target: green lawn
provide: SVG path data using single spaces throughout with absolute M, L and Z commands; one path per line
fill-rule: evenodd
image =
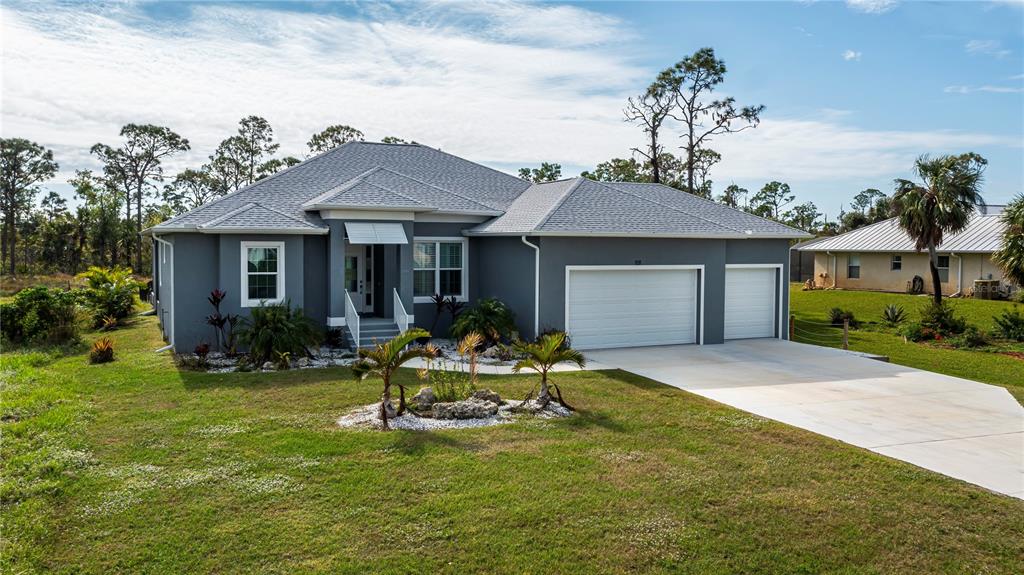
M 332 421 L 352 406 L 371 402 L 379 392 L 374 382 L 353 383 L 346 369 L 216 375 L 177 371 L 168 356 L 151 353 L 160 343 L 152 317 L 113 333 L 119 354 L 116 363 L 89 367 L 80 348 L 68 356 L 39 353 L 5 353 L 2 359 L 2 572 L 116 573 L 256 572 L 271 573 L 524 573 L 947 572 L 1021 573 L 1024 569 L 1024 503 L 804 431 L 765 420 L 623 372 L 559 374 L 557 380 L 581 413 L 567 420 L 529 420 L 494 428 L 426 433 L 339 430 Z M 531 377 L 486 378 L 485 384 L 505 394 L 525 394 Z
M 849 339 L 850 349 L 888 356 L 895 363 L 1006 387 L 1018 400 L 1024 403 L 1024 360 L 991 349 L 973 350 L 957 350 L 945 345 L 907 342 L 891 328 L 885 327 L 881 320 L 881 313 L 886 304 L 894 303 L 904 307 L 909 321 L 917 319 L 919 310 L 931 301 L 927 297 L 878 292 L 831 290 L 802 291 L 799 284 L 791 284 L 791 313 L 799 319 L 826 323 L 828 310 L 836 306 L 852 311 L 857 319 L 866 323 L 861 329 L 851 330 Z M 990 331 L 995 325 L 992 318 L 1017 304 L 1004 301 L 965 299 L 948 299 L 957 313 L 984 331 Z M 804 324 L 811 332 L 797 332 L 795 340 L 807 343 L 839 345 L 839 336 L 818 336 L 831 330 L 838 334 L 840 330 Z M 1024 351 L 1024 344 L 1003 344 L 999 350 Z

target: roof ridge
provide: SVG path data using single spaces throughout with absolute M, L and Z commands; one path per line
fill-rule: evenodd
M 425 207 L 432 207 L 437 208 L 434 206 L 430 206 L 416 199 L 406 195 L 396 190 L 378 185 L 374 183 L 363 180 L 361 183 L 378 189 L 384 191 L 397 195 L 407 200 Z M 386 169 L 385 167 L 380 169 Z
M 464 162 L 478 166 L 501 175 L 508 178 L 516 179 L 521 181 L 525 181 L 518 177 L 485 165 L 477 163 L 444 151 L 439 148 L 434 148 L 420 144 L 420 146 L 437 152 Z
M 603 183 L 595 181 L 594 183 L 622 193 L 628 194 L 654 204 L 676 212 L 685 214 L 692 217 L 702 220 L 716 226 L 731 230 L 740 233 L 745 234 L 751 230 L 738 229 L 727 224 L 717 222 L 694 213 L 668 205 L 653 199 L 647 198 L 638 194 Z M 678 193 L 688 193 L 686 192 L 665 186 L 665 187 L 673 190 Z
M 556 201 L 541 220 L 534 226 L 534 230 L 539 230 L 553 215 L 557 209 L 561 207 L 572 192 L 578 188 L 586 178 L 576 177 L 573 184 L 567 187 L 565 191 L 562 192 L 562 196 Z M 529 190 L 531 188 L 527 188 L 524 193 Z M 533 184 L 537 186 L 541 184 Z M 523 197 L 521 193 L 519 197 Z
M 343 192 L 357 184 L 374 171 L 381 169 L 382 166 L 377 165 L 353 177 L 346 180 L 309 200 L 302 203 L 301 206 L 315 205 L 325 199 Z
M 246 212 L 259 204 L 253 202 L 249 202 L 237 208 L 231 210 L 226 213 L 203 224 L 195 226 L 198 228 L 203 228 L 213 226 L 236 215 Z
M 438 190 L 453 196 L 458 197 L 485 208 L 496 211 L 502 211 L 473 199 L 430 183 L 397 171 L 387 167 L 381 166 L 379 169 L 390 172 L 399 176 Z M 390 191 L 390 189 L 377 186 Z

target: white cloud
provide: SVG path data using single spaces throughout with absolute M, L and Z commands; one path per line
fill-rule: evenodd
M 1000 42 L 993 40 L 971 40 L 966 43 L 965 48 L 969 53 L 990 55 L 998 58 L 1002 58 L 1013 54 L 1011 50 L 1002 48 Z
M 880 14 L 888 12 L 896 8 L 898 4 L 897 0 L 846 0 L 847 6 L 857 11 L 872 14 Z
M 862 52 L 852 50 L 848 49 L 843 52 L 842 56 L 845 61 L 861 61 Z
M 1020 87 L 997 86 L 991 85 L 974 86 L 958 85 L 946 86 L 943 91 L 947 93 L 966 94 L 978 92 L 997 93 L 1020 93 L 1024 92 L 1024 88 Z
M 625 98 L 646 86 L 655 71 L 635 65 L 630 44 L 616 41 L 635 34 L 626 24 L 574 6 L 561 11 L 550 5 L 501 4 L 496 7 L 433 5 L 373 6 L 357 16 L 326 15 L 261 7 L 184 5 L 186 20 L 151 20 L 130 3 L 115 11 L 58 4 L 17 10 L 0 5 L 3 58 L 3 102 L 0 119 L 3 135 L 26 137 L 53 148 L 63 170 L 57 181 L 64 181 L 75 168 L 96 167 L 87 150 L 96 142 L 116 143 L 119 127 L 128 122 L 165 124 L 191 140 L 193 152 L 169 165 L 170 172 L 203 162 L 219 141 L 232 133 L 242 115 L 263 114 L 275 128 L 283 154 L 302 155 L 310 134 L 334 122 L 360 127 L 372 140 L 391 135 L 413 139 L 479 162 L 511 169 L 548 160 L 586 169 L 643 143 L 641 130 L 622 121 L 621 111 Z M 817 182 L 818 188 L 830 188 L 838 178 L 891 177 L 903 173 L 920 153 L 1019 143 L 983 134 L 939 131 L 874 131 L 855 128 L 850 111 L 821 109 L 804 118 L 766 116 L 759 128 L 715 140 L 711 145 L 725 156 L 713 174 L 717 183 L 737 179 Z M 496 30 L 511 10 L 524 22 L 539 19 L 546 27 L 543 35 L 527 28 Z M 573 36 L 578 18 L 592 18 L 597 32 L 587 36 Z M 548 38 L 564 28 L 564 38 Z

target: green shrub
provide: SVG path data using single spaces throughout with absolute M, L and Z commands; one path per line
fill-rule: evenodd
M 834 307 L 830 310 L 828 315 L 830 323 L 835 326 L 842 326 L 844 321 L 848 321 L 850 327 L 853 328 L 858 327 L 859 323 L 856 319 L 853 312 L 838 307 Z
M 109 268 L 102 268 L 93 266 L 76 277 L 86 279 L 86 286 L 84 290 L 84 298 L 86 303 L 91 310 L 95 327 L 101 327 L 111 318 L 118 320 L 128 317 L 134 310 L 138 292 L 143 284 L 134 278 L 130 269 L 121 267 Z
M 43 287 L 34 287 L 22 290 L 16 294 L 11 302 L 0 305 L 0 327 L 4 336 L 9 342 L 35 344 L 43 343 L 56 344 L 78 340 L 78 314 L 77 305 L 78 297 L 75 292 Z
M 308 348 L 319 344 L 321 335 L 311 320 L 305 316 L 301 308 L 291 308 L 289 301 L 283 304 L 267 305 L 251 308 L 250 318 L 242 318 L 238 337 L 240 342 L 248 347 L 250 356 L 257 367 L 268 361 L 277 361 L 281 363 L 282 354 L 307 356 L 311 355 Z
M 474 307 L 459 314 L 450 329 L 451 337 L 460 340 L 473 331 L 479 333 L 485 338 L 485 347 L 503 341 L 510 341 L 516 330 L 513 312 L 501 301 L 493 298 L 481 299 Z
M 429 382 L 437 402 L 452 402 L 468 399 L 476 389 L 468 373 L 451 369 L 442 361 L 436 369 L 430 369 Z
M 961 335 L 956 336 L 950 339 L 950 343 L 957 348 L 976 348 L 988 345 L 988 339 L 985 334 L 975 326 L 969 324 Z
M 886 305 L 883 310 L 882 317 L 883 321 L 890 326 L 894 327 L 902 323 L 906 317 L 904 307 L 891 303 Z
M 113 343 L 108 337 L 103 337 L 93 343 L 89 356 L 89 364 L 95 364 L 106 363 L 114 361 L 114 348 Z
M 994 318 L 996 325 L 995 329 L 996 333 L 1007 339 L 1024 342 L 1024 315 L 1016 306 L 1011 310 L 1005 310 L 1001 315 Z
M 963 318 L 956 315 L 952 307 L 944 301 L 941 305 L 933 303 L 924 308 L 921 313 L 920 324 L 938 333 L 943 337 L 947 337 L 963 333 L 967 327 L 967 322 Z
M 942 335 L 930 327 L 925 326 L 918 322 L 914 322 L 903 327 L 900 333 L 909 340 L 916 342 L 938 340 L 942 339 Z

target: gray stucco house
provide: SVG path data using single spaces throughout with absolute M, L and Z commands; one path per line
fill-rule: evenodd
M 264 302 L 290 301 L 323 327 L 343 327 L 364 342 L 413 325 L 429 328 L 434 321 L 433 293 L 454 296 L 470 305 L 481 298 L 498 297 L 515 311 L 521 337 L 530 338 L 547 329 L 566 330 L 579 349 L 688 343 L 713 344 L 736 338 L 787 337 L 789 240 L 808 237 L 806 233 L 659 184 L 598 182 L 578 177 L 538 185 L 422 145 L 352 142 L 322 154 L 152 228 L 154 297 L 164 336 L 170 345 L 184 352 L 213 337 L 204 319 L 211 311 L 205 296 L 216 287 L 229 293 L 222 310 L 242 314 Z

